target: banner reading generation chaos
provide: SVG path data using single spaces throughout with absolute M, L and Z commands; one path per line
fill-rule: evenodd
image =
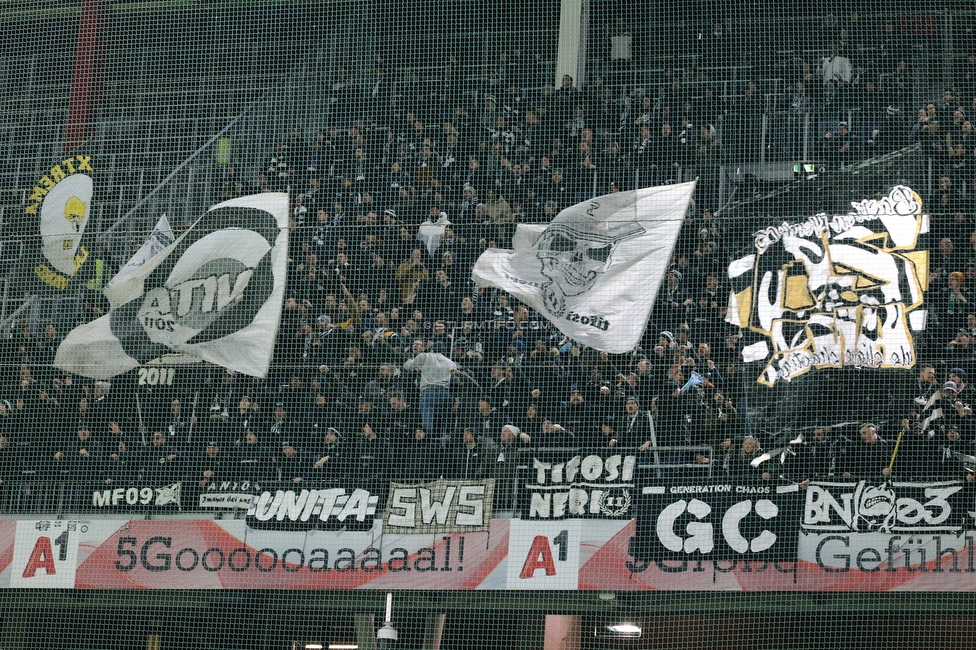
M 755 484 L 711 480 L 698 483 L 644 486 L 636 515 L 636 533 L 629 550 L 636 560 L 650 561 L 727 560 L 792 561 L 796 559 L 800 503 L 797 485 L 777 486 L 769 483 Z
M 771 387 L 779 378 L 787 382 L 817 368 L 913 368 L 916 362 L 914 336 L 925 329 L 927 312 L 922 292 L 928 289 L 928 251 L 919 246 L 919 236 L 929 231 L 920 196 L 907 186 L 895 186 L 885 197 L 854 202 L 848 214 L 812 216 L 802 223 L 781 223 L 755 233 L 754 251 L 730 263 L 727 274 L 732 287 L 726 321 L 743 330 L 745 347 L 741 355 L 746 363 L 759 363 L 758 382 Z
M 28 285 L 47 291 L 63 292 L 88 261 L 92 250 L 93 236 L 89 228 L 93 207 L 94 185 L 92 156 L 76 154 L 66 156 L 49 167 L 30 190 L 24 210 L 26 221 L 22 230 L 26 242 Z

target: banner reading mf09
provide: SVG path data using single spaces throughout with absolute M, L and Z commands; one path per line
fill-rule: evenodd
M 636 515 L 636 534 L 630 550 L 635 559 L 648 561 L 723 560 L 752 559 L 774 561 L 796 560 L 800 504 L 797 486 L 752 485 L 716 482 L 707 484 L 689 485 L 648 486 L 643 488 Z

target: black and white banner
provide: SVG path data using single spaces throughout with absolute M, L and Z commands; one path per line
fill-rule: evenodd
M 643 332 L 694 191 L 695 182 L 615 193 L 598 197 L 563 209 L 548 226 L 519 225 L 513 238 L 513 250 L 489 249 L 481 254 L 472 272 L 472 279 L 480 286 L 497 286 L 534 308 L 564 333 L 584 345 L 610 353 L 626 353 L 636 346 Z
M 223 481 L 219 483 L 209 483 L 199 496 L 198 507 L 204 509 L 249 509 L 253 505 L 254 495 L 250 482 Z
M 373 527 L 379 497 L 364 489 L 329 488 L 318 490 L 285 491 L 279 490 L 275 492 L 266 491 L 255 498 L 247 513 L 246 522 L 251 528 L 285 530 L 338 530 L 343 529 L 365 531 Z
M 590 453 L 538 450 L 532 459 L 527 480 L 520 490 L 522 519 L 604 518 L 617 519 L 632 519 L 632 506 L 634 499 L 634 479 L 637 457 L 633 454 L 614 454 L 601 450 Z
M 923 296 L 928 287 L 928 252 L 923 245 L 923 235 L 929 231 L 928 215 L 923 213 L 921 197 L 908 186 L 895 186 L 885 197 L 854 202 L 848 214 L 811 216 L 801 223 L 782 222 L 756 232 L 753 251 L 729 264 L 728 276 L 731 289 L 726 321 L 744 331 L 742 360 L 758 369 L 757 382 L 771 387 L 779 378 L 788 382 L 815 369 L 852 367 L 857 369 L 912 368 L 916 362 L 914 340 L 925 328 L 928 310 Z
M 448 534 L 490 530 L 495 482 L 493 478 L 481 481 L 440 480 L 420 485 L 391 484 L 384 519 L 384 531 L 403 533 Z
M 157 508 L 165 507 L 181 509 L 181 501 L 182 483 L 179 482 L 160 487 L 142 486 L 113 487 L 102 490 L 94 490 L 92 496 L 92 507 L 109 509 L 114 508 L 150 507 Z
M 812 482 L 806 490 L 801 527 L 803 531 L 821 533 L 832 532 L 847 533 L 851 532 L 892 534 L 955 533 L 974 528 L 976 488 L 971 484 L 960 481 L 933 482 L 929 483 L 885 482 L 878 483 L 862 481 L 856 482 Z
M 108 379 L 168 355 L 167 363 L 204 361 L 255 377 L 264 377 L 269 367 L 283 303 L 288 249 L 288 194 L 268 193 L 238 198 L 214 206 L 173 243 L 117 281 L 104 292 L 113 305 L 109 314 L 72 330 L 59 348 L 54 362 L 58 368 L 95 379 Z
M 797 485 L 786 486 L 743 484 L 715 482 L 694 484 L 651 485 L 643 487 L 636 513 L 636 533 L 631 545 L 631 554 L 636 560 L 655 561 L 719 560 L 738 560 L 747 559 L 789 561 L 796 559 L 800 504 Z

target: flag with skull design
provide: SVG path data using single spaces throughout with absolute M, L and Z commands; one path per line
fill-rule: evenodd
M 624 353 L 633 349 L 640 340 L 693 194 L 695 183 L 690 182 L 616 193 L 594 198 L 564 209 L 546 226 L 519 225 L 513 240 L 513 250 L 489 249 L 480 256 L 472 272 L 473 280 L 481 286 L 493 286 L 505 290 L 546 317 L 562 332 L 584 345 L 610 353 Z

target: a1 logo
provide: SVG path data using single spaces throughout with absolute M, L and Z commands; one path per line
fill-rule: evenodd
M 545 522 L 512 520 L 509 532 L 509 549 L 507 563 L 507 589 L 578 589 L 580 540 L 580 520 L 565 520 Z
M 79 540 L 83 528 L 87 529 L 87 525 L 83 525 L 78 522 L 53 520 L 39 521 L 28 521 L 22 520 L 17 522 L 17 531 L 11 568 L 11 587 L 32 588 L 74 588 L 77 564 Z

